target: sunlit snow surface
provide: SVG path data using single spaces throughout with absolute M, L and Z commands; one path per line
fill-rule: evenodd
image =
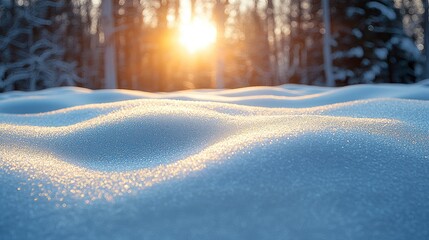
M 362 85 L 336 89 L 293 85 L 274 87 L 258 87 L 219 91 L 201 90 L 154 94 L 134 91 L 108 90 L 92 91 L 80 88 L 59 88 L 30 93 L 15 92 L 0 94 L 0 239 L 390 239 L 429 239 L 429 101 L 429 88 L 423 84 L 409 85 Z

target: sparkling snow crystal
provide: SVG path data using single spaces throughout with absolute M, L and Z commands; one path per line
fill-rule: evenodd
M 425 239 L 429 237 L 429 111 L 429 88 L 416 84 L 412 85 L 366 85 L 347 87 L 341 89 L 290 85 L 215 91 L 189 91 L 161 94 L 114 90 L 93 91 L 77 88 L 59 88 L 30 93 L 11 92 L 0 95 L 0 239 L 390 239 Z

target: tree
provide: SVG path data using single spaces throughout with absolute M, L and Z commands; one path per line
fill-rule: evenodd
M 269 85 L 274 85 L 278 84 L 279 80 L 278 67 L 279 62 L 278 57 L 278 49 L 277 45 L 278 41 L 276 31 L 277 27 L 275 14 L 275 10 L 274 1 L 272 0 L 267 0 L 267 3 L 265 9 L 265 14 L 266 24 L 267 30 L 266 30 L 269 43 L 270 56 L 271 64 L 271 70 L 273 74 L 272 81 Z
M 288 56 L 287 56 L 289 65 L 288 69 L 288 82 L 293 83 L 302 83 L 302 81 L 306 81 L 306 66 L 305 60 L 306 40 L 306 35 L 304 32 L 304 24 L 302 2 L 299 0 L 290 0 L 289 6 L 288 19 L 287 19 L 290 30 L 288 37 L 288 41 L 287 45 L 289 46 L 288 51 Z
M 215 78 L 215 82 L 214 87 L 219 89 L 224 87 L 224 72 L 225 58 L 224 53 L 225 49 L 224 46 L 225 36 L 224 38 L 225 26 L 226 16 L 225 11 L 228 1 L 222 2 L 224 1 L 217 0 L 213 10 L 214 19 L 216 23 L 217 34 L 216 49 L 216 55 Z
M 105 46 L 104 51 L 104 68 L 105 88 L 117 88 L 117 81 L 116 52 L 116 47 L 114 34 L 115 30 L 112 0 L 104 0 L 101 2 L 102 10 L 102 21 L 104 37 L 104 42 Z
M 65 29 L 54 27 L 62 19 L 57 17 L 62 14 L 64 3 L 60 2 L 44 0 L 35 0 L 33 1 L 20 1 L 19 4 L 14 1 L 6 1 L 2 2 L 4 5 L 3 10 L 6 14 L 0 14 L 1 19 L 0 28 L 0 53 L 1 57 L 0 66 L 0 91 L 4 91 L 16 89 L 25 90 L 35 90 L 50 87 L 65 85 L 71 85 L 79 81 L 79 77 L 75 73 L 76 63 L 65 61 L 65 49 L 61 43 L 61 36 L 65 35 Z
M 428 0 L 422 0 L 422 3 L 424 11 L 422 23 L 423 29 L 424 29 L 423 34 L 423 48 L 424 64 L 423 78 L 429 78 L 429 5 Z
M 335 85 L 334 80 L 332 74 L 332 67 L 331 46 L 331 33 L 330 12 L 330 7 L 329 0 L 323 0 L 323 8 L 324 30 L 324 46 L 323 50 L 324 54 L 324 69 L 326 80 L 326 85 L 330 87 L 332 87 Z
M 259 0 L 254 0 L 254 6 L 242 15 L 242 23 L 244 39 L 244 47 L 247 60 L 247 65 L 249 77 L 248 85 L 252 86 L 263 85 L 268 85 L 272 84 L 275 75 L 275 71 L 273 71 L 270 59 L 271 52 L 270 51 L 269 35 L 266 24 L 258 11 Z
M 333 12 L 334 26 L 333 30 L 335 43 L 333 55 L 334 61 L 334 75 L 337 85 L 342 85 L 364 83 L 379 83 L 384 82 L 401 83 L 415 82 L 419 74 L 418 64 L 420 55 L 411 38 L 406 35 L 403 28 L 402 21 L 399 11 L 394 6 L 392 1 L 386 0 L 360 1 L 357 0 L 351 1 L 337 1 Z

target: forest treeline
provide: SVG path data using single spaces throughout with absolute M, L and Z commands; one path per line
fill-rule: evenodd
M 34 90 L 58 86 L 74 85 L 91 88 L 109 87 L 107 83 L 109 72 L 114 75 L 114 87 L 150 91 L 169 91 L 194 88 L 211 88 L 221 81 L 222 87 L 231 88 L 261 85 L 277 85 L 287 83 L 326 85 L 323 47 L 325 30 L 321 0 L 252 0 L 246 1 L 228 0 L 104 0 L 100 3 L 89 0 L 0 0 L 0 92 L 14 90 Z M 336 86 L 365 83 L 412 83 L 429 76 L 426 58 L 428 47 L 428 4 L 427 0 L 332 0 L 329 1 L 330 37 L 329 45 L 331 49 L 332 77 Z M 192 17 L 207 16 L 216 24 L 218 31 L 217 44 L 194 53 L 189 53 L 177 42 L 184 6 L 189 6 Z M 105 5 L 106 1 L 110 1 L 107 15 Z M 110 21 L 110 29 L 104 24 Z

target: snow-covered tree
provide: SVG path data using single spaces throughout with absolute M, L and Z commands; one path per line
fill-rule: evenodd
M 0 91 L 5 91 L 17 89 L 22 90 L 34 90 L 51 87 L 65 85 L 71 85 L 80 79 L 75 73 L 75 63 L 65 61 L 65 49 L 60 43 L 62 38 L 65 34 L 65 29 L 56 24 L 62 20 L 56 11 L 62 7 L 65 2 L 59 1 L 38 0 L 30 1 L 22 1 L 16 2 L 11 0 L 9 1 L 2 1 L 2 5 L 0 19 Z
M 360 0 L 348 1 L 337 1 L 333 10 L 333 15 L 334 51 L 333 55 L 334 61 L 334 77 L 338 85 L 343 85 L 363 83 L 379 83 L 383 82 L 402 83 L 415 82 L 421 70 L 418 65 L 420 58 L 420 54 L 412 39 L 405 34 L 400 13 L 394 6 L 393 1 L 387 0 L 359 1 Z

